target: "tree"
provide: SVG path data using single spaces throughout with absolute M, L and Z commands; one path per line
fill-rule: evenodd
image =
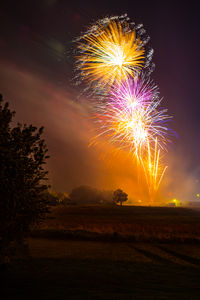
M 46 194 L 48 186 L 45 182 L 48 172 L 43 168 L 46 162 L 48 149 L 47 148 L 45 142 L 41 137 L 43 131 L 43 127 L 38 129 L 31 125 L 26 125 L 17 124 L 16 126 L 12 126 L 12 122 L 15 112 L 10 111 L 8 102 L 3 104 L 3 99 L 0 94 L 0 248 L 5 250 L 11 242 L 23 239 L 25 233 L 30 229 L 30 225 L 37 221 L 41 220 L 48 209 Z
M 128 195 L 120 189 L 118 189 L 114 191 L 113 196 L 113 202 L 116 203 L 120 203 L 121 207 L 122 205 L 122 203 L 128 200 Z

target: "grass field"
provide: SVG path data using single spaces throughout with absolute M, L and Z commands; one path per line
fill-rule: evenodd
M 142 241 L 185 242 L 200 241 L 200 211 L 183 208 L 173 207 L 162 207 L 112 206 L 74 206 L 70 207 L 64 206 L 59 206 L 52 209 L 50 216 L 43 223 L 38 230 L 33 231 L 33 235 L 40 236 L 79 239 L 99 240 L 132 241 Z
M 88 206 L 86 207 L 61 207 L 53 208 L 50 216 L 27 240 L 29 247 L 29 255 L 16 260 L 5 270 L 1 274 L 1 294 L 5 293 L 4 299 L 64 299 L 171 299 L 200 300 L 200 287 L 199 283 L 200 273 L 200 212 L 179 208 L 133 207 L 102 207 Z

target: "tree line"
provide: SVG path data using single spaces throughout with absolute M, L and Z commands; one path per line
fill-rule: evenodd
M 69 193 L 70 194 L 57 192 L 49 191 L 48 194 L 49 203 L 52 205 L 64 204 L 65 205 L 85 205 L 90 204 L 115 205 L 119 204 L 121 205 L 126 201 L 128 200 L 128 195 L 120 189 L 114 190 L 116 191 L 108 190 L 102 190 L 92 187 L 84 185 L 81 186 L 73 188 L 71 192 Z

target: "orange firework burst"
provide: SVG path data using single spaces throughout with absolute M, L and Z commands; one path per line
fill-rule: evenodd
M 77 66 L 81 73 L 81 77 L 89 82 L 97 82 L 103 85 L 103 86 L 112 85 L 115 80 L 119 82 L 126 79 L 130 76 L 135 77 L 145 65 L 145 53 L 144 42 L 137 33 L 136 29 L 131 27 L 127 19 L 114 18 L 107 18 L 100 20 L 94 25 L 82 36 L 78 40 L 78 49 L 79 55 L 77 55 Z

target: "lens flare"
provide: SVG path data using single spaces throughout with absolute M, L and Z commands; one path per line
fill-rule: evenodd
M 95 87 L 100 86 L 111 86 L 116 80 L 120 83 L 122 81 L 127 79 L 131 76 L 133 78 L 139 74 L 142 68 L 148 67 L 153 53 L 152 49 L 145 51 L 145 46 L 149 39 L 149 38 L 145 36 L 145 31 L 142 27 L 142 25 L 137 26 L 129 21 L 126 15 L 119 17 L 105 18 L 98 21 L 88 29 L 88 31 L 76 40 L 77 44 L 77 69 L 82 80 L 86 80 L 88 84 L 96 82 Z

